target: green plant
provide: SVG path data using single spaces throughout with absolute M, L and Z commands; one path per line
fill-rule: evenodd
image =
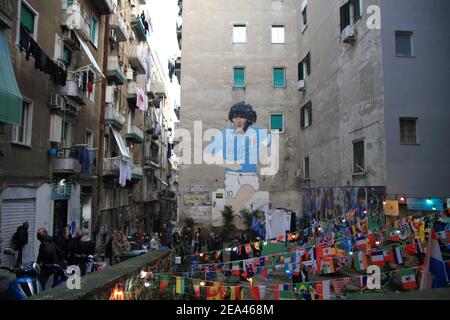
M 221 211 L 222 216 L 223 218 L 222 235 L 224 239 L 228 239 L 231 234 L 235 229 L 235 227 L 233 223 L 234 213 L 234 212 L 231 206 L 225 206 L 224 210 Z

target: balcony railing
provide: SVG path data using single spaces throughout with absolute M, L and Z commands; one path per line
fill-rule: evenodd
M 146 65 L 143 56 L 142 48 L 140 46 L 136 45 L 131 45 L 129 48 L 128 60 L 133 69 L 135 70 L 137 74 L 145 74 L 146 72 Z
M 129 37 L 129 34 L 126 22 L 119 12 L 116 11 L 112 16 L 111 19 L 110 24 L 110 28 L 112 32 L 112 37 L 115 41 L 119 42 L 123 42 L 128 41 Z
M 92 1 L 94 5 L 97 9 L 100 14 L 103 15 L 110 14 L 114 12 L 114 8 L 117 7 L 117 0 L 94 0 L 96 1 Z
M 116 85 L 122 85 L 128 82 L 127 81 L 127 80 L 123 70 L 119 63 L 119 60 L 118 56 L 108 56 L 108 61 L 107 76 L 109 80 L 114 81 Z
M 0 0 L 0 28 L 4 27 L 9 28 L 13 27 L 12 26 L 13 15 L 14 11 L 13 2 L 17 2 L 14 0 Z
M 56 156 L 52 158 L 52 170 L 54 174 L 64 174 L 77 175 L 82 174 L 90 176 L 96 176 L 96 150 L 84 148 L 80 146 L 79 147 L 65 148 L 59 149 Z
M 146 41 L 146 31 L 142 21 L 139 15 L 132 15 L 131 20 L 131 26 L 136 36 L 136 40 L 141 41 L 141 42 Z
M 132 179 L 135 180 L 142 181 L 144 177 L 143 172 L 143 167 L 141 166 L 136 165 L 132 165 Z
M 90 37 L 91 30 L 89 21 L 89 17 L 83 8 L 77 0 L 70 1 L 70 4 L 68 0 L 62 0 L 62 20 L 61 24 L 71 30 L 77 30 L 80 35 L 87 41 L 89 41 Z
M 80 86 L 80 81 L 81 75 L 77 73 L 72 72 L 68 72 L 67 76 L 66 85 L 64 86 L 59 86 L 58 89 L 58 94 L 65 96 L 70 98 L 79 104 L 84 105 L 85 105 L 84 96 L 84 94 L 81 87 Z
M 119 165 L 120 157 L 117 157 L 113 158 L 104 158 L 103 163 L 103 168 L 102 175 L 105 176 L 118 176 L 119 172 Z
M 144 137 L 143 130 L 138 127 L 139 126 L 133 125 L 127 130 L 126 137 L 126 139 L 133 142 L 140 144 L 144 143 Z
M 125 117 L 116 110 L 115 108 L 111 106 L 107 106 L 105 109 L 105 122 L 107 125 L 111 125 L 120 130 L 123 128 L 125 121 Z

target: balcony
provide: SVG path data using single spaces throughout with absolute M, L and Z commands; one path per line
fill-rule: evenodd
M 151 81 L 151 89 L 154 94 L 159 96 L 166 97 L 166 89 L 164 83 L 158 79 L 153 78 Z
M 145 157 L 144 169 L 147 170 L 156 170 L 160 169 L 159 159 L 154 157 L 146 156 L 148 157 Z
M 96 0 L 92 2 L 95 7 L 97 10 L 101 15 L 105 15 L 110 14 L 114 12 L 115 7 L 117 7 L 117 0 Z
M 77 0 L 73 0 L 72 4 L 69 4 L 68 1 L 62 1 L 62 10 L 61 25 L 65 27 L 70 30 L 77 30 L 84 40 L 89 41 L 90 37 L 91 30 L 90 28 L 89 17 Z
M 137 86 L 136 82 L 133 81 L 128 83 L 127 95 L 127 99 L 135 101 L 137 96 Z
M 127 132 L 125 136 L 126 140 L 131 141 L 138 144 L 143 144 L 144 142 L 144 137 L 143 130 L 136 126 L 137 125 L 132 125 L 127 131 Z
M 120 157 L 115 157 L 117 158 L 105 158 L 103 161 L 103 168 L 102 175 L 105 177 L 115 177 L 119 176 L 119 163 Z
M 132 45 L 129 50 L 128 59 L 129 62 L 133 69 L 135 70 L 137 74 L 146 74 L 146 66 L 142 53 L 142 49 L 140 46 L 136 45 Z
M 111 37 L 114 41 L 119 42 L 124 42 L 128 41 L 129 37 L 129 35 L 127 25 L 124 19 L 120 14 L 120 13 L 117 12 L 111 16 L 110 24 L 110 28 L 112 32 Z
M 144 178 L 143 172 L 143 168 L 141 166 L 137 165 L 132 165 L 132 180 L 137 181 L 142 181 Z
M 105 110 L 105 123 L 106 125 L 110 125 L 120 130 L 124 127 L 125 119 L 125 117 L 121 114 L 114 108 L 111 106 L 107 106 Z
M 68 157 L 57 157 L 52 159 L 52 170 L 54 174 L 66 174 L 77 175 L 81 173 L 81 164 L 80 164 L 78 159 L 76 159 Z
M 122 85 L 127 83 L 127 80 L 123 70 L 122 69 L 119 63 L 119 60 L 117 56 L 109 56 L 108 59 L 107 77 L 109 81 L 114 81 L 116 85 Z
M 141 19 L 139 15 L 132 15 L 131 20 L 131 26 L 135 34 L 136 38 L 137 41 L 141 41 L 142 42 L 146 41 L 146 31 Z
M 73 100 L 79 104 L 81 105 L 85 105 L 84 94 L 81 87 L 79 86 L 80 80 L 80 74 L 79 74 L 72 72 L 68 72 L 67 76 L 66 85 L 64 86 L 59 86 L 58 89 L 58 94 L 62 96 L 64 96 Z

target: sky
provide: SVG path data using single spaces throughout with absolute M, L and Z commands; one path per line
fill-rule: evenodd
M 168 69 L 167 67 L 169 58 L 175 57 L 175 58 L 181 55 L 178 45 L 176 30 L 179 10 L 177 0 L 147 0 L 147 4 L 144 9 L 150 13 L 153 30 L 150 34 L 149 41 L 152 48 L 154 48 L 159 58 L 162 68 L 168 80 Z M 174 98 L 176 104 L 180 107 L 180 87 L 177 79 L 174 75 L 172 85 L 169 80 L 169 92 Z

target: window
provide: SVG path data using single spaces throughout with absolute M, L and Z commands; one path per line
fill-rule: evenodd
M 63 121 L 62 126 L 62 133 L 61 135 L 64 148 L 69 148 L 72 146 L 71 135 L 71 123 L 67 121 Z
M 365 173 L 364 154 L 364 140 L 360 140 L 353 143 L 353 152 L 354 174 L 360 174 Z
M 31 101 L 24 99 L 22 106 L 22 117 L 20 126 L 13 126 L 13 130 L 12 139 L 13 143 L 16 143 L 31 146 L 32 128 L 32 105 Z
M 65 44 L 63 48 L 63 53 L 62 58 L 65 62 L 68 67 L 71 63 L 72 59 L 72 52 Z
M 38 19 L 39 17 L 37 11 L 34 10 L 27 2 L 22 0 L 20 3 L 19 8 L 20 13 L 19 14 L 20 19 L 19 20 L 19 26 L 24 26 L 26 30 L 30 33 L 35 40 L 37 39 Z M 18 28 L 17 31 L 16 35 L 17 39 L 17 43 L 19 42 L 20 38 L 20 28 Z
M 280 133 L 284 132 L 284 118 L 283 114 L 272 114 L 270 118 L 270 127 L 271 131 L 280 132 Z
M 88 130 L 86 130 L 85 143 L 87 147 L 87 148 L 92 149 L 94 144 L 94 136 L 92 131 Z
M 246 84 L 245 73 L 245 68 L 243 67 L 235 67 L 234 70 L 234 75 L 233 86 L 236 88 L 244 88 Z
M 298 65 L 298 80 L 305 80 L 307 75 L 309 76 L 311 72 L 311 64 L 310 53 L 308 53 L 305 57 Z
M 92 18 L 91 27 L 91 35 L 90 40 L 92 44 L 96 47 L 98 46 L 99 24 L 97 19 L 93 16 Z
M 301 128 L 304 129 L 308 127 L 312 124 L 312 106 L 311 102 L 308 102 L 305 106 L 301 108 Z
M 309 157 L 305 157 L 304 160 L 304 178 L 305 180 L 309 180 L 310 178 L 310 161 Z
M 355 24 L 356 22 L 362 18 L 362 11 L 361 0 L 350 0 L 340 8 L 340 21 L 341 33 L 347 26 Z
M 282 25 L 272 25 L 272 43 L 275 44 L 284 44 L 285 42 L 285 27 Z
M 403 144 L 417 144 L 417 131 L 416 133 L 417 127 L 417 118 L 400 118 L 400 143 Z
M 395 42 L 396 40 L 396 55 L 400 57 L 412 57 L 413 54 L 412 49 L 412 37 L 413 33 L 411 32 L 400 31 L 396 31 L 395 38 L 396 36 Z
M 308 23 L 307 6 L 307 0 L 303 0 L 301 12 L 301 19 L 302 33 L 306 28 Z
M 283 67 L 276 67 L 274 68 L 273 69 L 273 87 L 278 88 L 285 88 L 285 68 Z
M 246 43 L 246 25 L 240 24 L 238 25 L 234 25 L 233 28 L 233 43 Z

